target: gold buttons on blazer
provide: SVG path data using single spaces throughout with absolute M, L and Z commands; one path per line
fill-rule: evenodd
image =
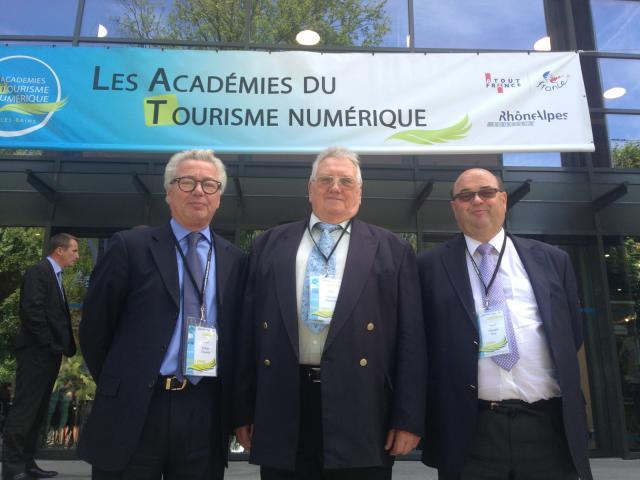
M 363 367 L 367 366 L 368 362 L 366 358 L 362 358 L 359 362 L 359 364 L 362 368 Z
M 268 329 L 268 323 L 265 321 L 263 324 L 263 329 L 266 329 L 264 330 Z
M 269 360 L 268 358 L 263 360 L 265 361 L 263 362 L 266 367 L 269 367 L 271 364 L 270 358 Z
M 375 329 L 375 325 L 374 324 L 370 322 L 371 323 L 368 323 L 366 327 L 369 332 L 370 330 L 370 332 L 374 330 Z

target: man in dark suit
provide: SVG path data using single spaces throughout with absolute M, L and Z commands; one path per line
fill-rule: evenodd
M 39 469 L 34 460 L 39 430 L 48 407 L 50 395 L 59 371 L 62 355 L 72 356 L 77 352 L 71 326 L 71 320 L 62 282 L 62 270 L 75 264 L 79 257 L 77 239 L 65 232 L 51 237 L 47 257 L 29 268 L 25 273 L 20 294 L 20 314 L 21 326 L 15 344 L 15 354 L 17 366 L 14 402 L 5 421 L 3 451 L 3 479 L 53 478 L 58 472 Z
M 239 339 L 238 382 L 236 434 L 241 444 L 251 451 L 250 462 L 261 465 L 262 479 L 368 479 L 390 479 L 394 456 L 409 453 L 416 445 L 423 431 L 426 359 L 415 256 L 409 244 L 390 232 L 355 219 L 361 203 L 362 181 L 357 154 L 346 149 L 333 147 L 321 153 L 314 162 L 308 188 L 312 214 L 305 219 L 271 229 L 256 239 L 252 248 L 246 296 Z
M 79 456 L 93 465 L 92 479 L 223 479 L 231 427 L 232 359 L 235 327 L 244 286 L 245 255 L 209 228 L 218 207 L 227 179 L 224 166 L 209 150 L 191 150 L 175 154 L 166 165 L 164 183 L 172 218 L 167 224 L 154 228 L 140 228 L 114 234 L 106 252 L 92 274 L 80 326 L 80 344 L 88 367 L 96 383 L 96 394 L 91 413 L 83 430 L 78 450 Z
M 568 255 L 559 249 L 537 241 L 519 238 L 505 233 L 503 229 L 507 200 L 500 181 L 489 171 L 475 168 L 463 172 L 453 186 L 451 204 L 462 234 L 420 255 L 418 260 L 427 337 L 429 361 L 427 407 L 423 462 L 439 469 L 439 479 L 502 479 L 521 478 L 546 480 L 592 478 L 588 458 L 585 405 L 580 386 L 580 372 L 576 353 L 582 344 L 582 322 L 575 278 Z

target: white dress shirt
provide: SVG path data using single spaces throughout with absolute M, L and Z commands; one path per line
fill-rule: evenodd
M 312 228 L 321 220 L 312 213 L 310 218 L 309 225 L 302 237 L 296 256 L 296 294 L 297 302 L 300 364 L 309 365 L 320 365 L 322 353 L 330 326 L 316 333 L 309 329 L 301 317 L 302 294 L 308 258 L 315 244 L 309 234 L 310 229 L 317 243 L 320 238 L 320 230 Z M 351 227 L 349 226 L 334 251 L 336 271 L 336 277 L 342 279 L 345 267 L 349 244 Z M 349 222 L 348 220 L 339 224 L 343 228 L 330 233 L 336 242 Z
M 514 329 L 520 358 L 511 371 L 504 370 L 489 358 L 483 358 L 478 360 L 478 395 L 480 399 L 495 401 L 510 399 L 520 399 L 531 403 L 539 400 L 560 396 L 560 388 L 556 379 L 555 369 L 535 296 L 527 273 L 511 239 L 507 237 L 505 250 L 500 266 L 498 274 L 502 282 L 507 306 Z M 466 259 L 476 312 L 483 310 L 483 286 L 467 253 Z M 504 240 L 505 233 L 502 228 L 499 233 L 488 242 L 494 247 L 492 253 L 497 259 Z M 465 235 L 468 251 L 472 254 L 476 264 L 480 264 L 481 256 L 476 250 L 481 243 Z

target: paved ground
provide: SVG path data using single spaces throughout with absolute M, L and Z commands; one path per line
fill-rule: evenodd
M 640 480 L 640 460 L 602 459 L 593 459 L 591 462 L 595 480 Z M 56 479 L 67 480 L 90 479 L 90 466 L 80 461 L 51 461 L 43 460 L 38 462 L 42 468 L 56 470 L 61 473 Z M 394 470 L 394 480 L 436 480 L 437 476 L 434 470 L 426 467 L 419 462 L 411 461 L 397 461 Z M 255 480 L 259 479 L 257 467 L 250 465 L 245 462 L 232 462 L 225 478 L 229 480 Z

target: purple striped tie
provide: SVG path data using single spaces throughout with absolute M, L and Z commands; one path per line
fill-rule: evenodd
M 496 364 L 509 372 L 519 360 L 519 354 L 515 334 L 507 306 L 501 279 L 498 273 L 488 293 L 489 308 L 492 310 L 503 310 L 505 319 L 505 331 L 511 351 L 510 353 L 501 354 L 491 357 Z M 484 285 L 487 286 L 491 280 L 496 267 L 496 260 L 492 254 L 493 246 L 489 244 L 481 244 L 476 251 L 480 253 L 481 257 L 480 263 L 478 267 Z

